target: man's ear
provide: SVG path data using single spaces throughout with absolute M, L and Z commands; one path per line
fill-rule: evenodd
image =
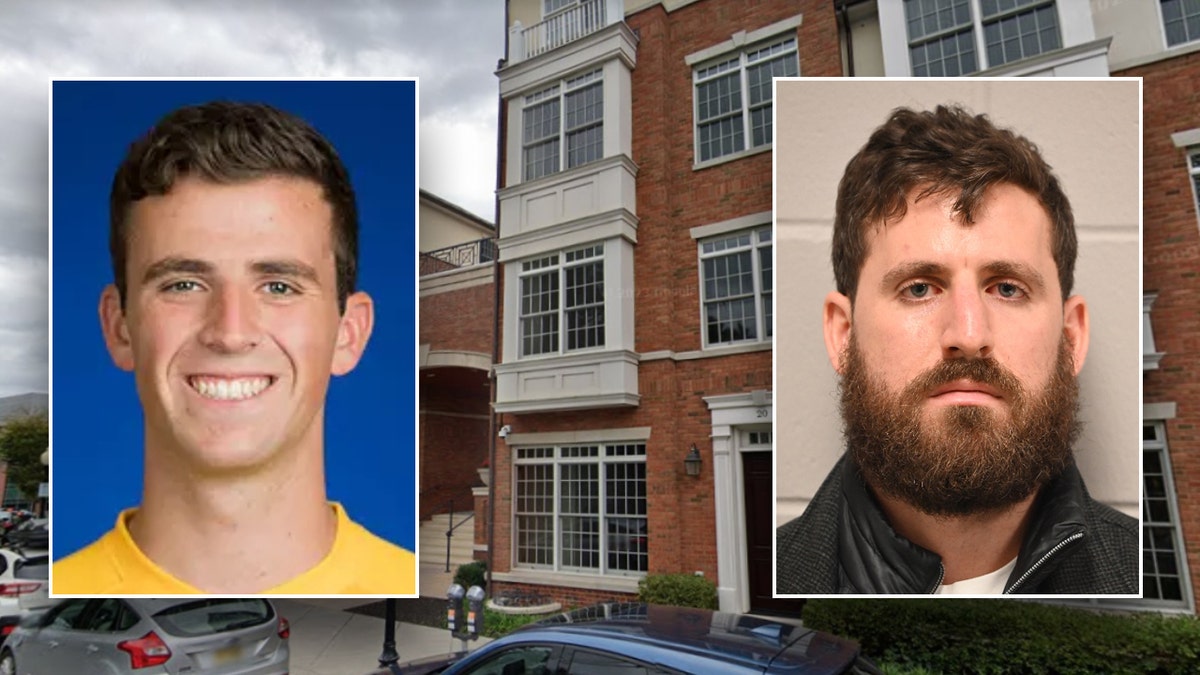
M 1077 377 L 1082 368 L 1087 355 L 1089 343 L 1089 319 L 1085 300 L 1080 295 L 1073 295 L 1067 299 L 1064 305 L 1064 333 L 1068 339 L 1073 359 L 1074 373 Z
M 836 291 L 832 291 L 825 298 L 823 309 L 823 315 L 824 337 L 828 356 L 833 367 L 838 374 L 842 374 L 842 358 L 848 347 L 852 325 L 852 303 L 848 297 Z
M 133 350 L 126 321 L 125 313 L 121 306 L 119 293 L 114 285 L 108 284 L 102 292 L 98 309 L 101 326 L 106 346 L 115 365 L 125 371 L 134 371 L 134 366 Z
M 372 331 L 374 316 L 372 299 L 364 292 L 357 292 L 346 298 L 345 309 L 340 320 L 338 336 L 331 369 L 332 375 L 343 375 L 354 369 L 364 352 Z

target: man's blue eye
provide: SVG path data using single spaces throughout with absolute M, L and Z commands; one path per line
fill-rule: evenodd
M 925 283 L 919 283 L 909 286 L 907 290 L 912 297 L 917 298 L 925 297 L 929 293 L 930 285 Z
M 194 290 L 198 287 L 196 281 L 186 280 L 181 280 L 179 281 L 175 281 L 168 285 L 166 290 L 174 292 L 185 292 Z
M 269 282 L 267 285 L 267 289 L 270 294 L 277 295 L 286 295 L 294 293 L 294 289 L 289 284 L 282 282 Z
M 997 290 L 1000 296 L 1007 298 L 1018 297 L 1022 292 L 1020 288 L 1014 284 L 1008 283 L 1001 283 L 997 285 Z

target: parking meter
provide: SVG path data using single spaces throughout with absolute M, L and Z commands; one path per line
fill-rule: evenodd
M 466 593 L 468 608 L 466 631 L 470 639 L 477 639 L 484 626 L 484 618 L 483 605 L 485 597 L 485 592 L 480 586 L 472 586 Z
M 462 627 L 460 624 L 460 618 L 462 607 L 462 601 L 465 594 L 465 590 L 460 584 L 452 584 L 447 591 L 447 626 L 451 633 L 457 635 Z

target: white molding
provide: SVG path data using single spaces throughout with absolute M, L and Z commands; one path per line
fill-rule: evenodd
M 1200 40 L 1198 40 L 1151 54 L 1134 58 L 1110 65 L 1113 72 L 1121 71 L 1183 56 L 1200 51 Z M 1159 27 L 1161 31 L 1161 21 Z
M 714 501 L 718 571 L 718 598 L 720 611 L 742 613 L 750 610 L 749 588 L 748 553 L 745 531 L 745 496 L 740 455 L 735 436 L 738 427 L 753 425 L 771 426 L 773 395 L 770 390 L 755 390 L 744 393 L 703 397 L 711 416 L 711 428 Z M 751 451 L 764 451 L 761 447 Z
M 494 266 L 494 261 L 473 266 L 449 270 L 419 277 L 419 298 L 473 287 L 493 282 Z
M 639 219 L 624 207 L 532 231 L 520 233 L 504 239 L 500 263 L 511 264 L 523 259 L 582 246 L 588 243 L 620 238 L 636 244 Z
M 1161 402 L 1159 403 L 1143 403 L 1143 411 L 1142 415 L 1144 421 L 1175 419 L 1177 415 L 1177 404 L 1174 402 Z
M 729 356 L 739 354 L 766 351 L 770 351 L 774 348 L 772 338 L 764 341 L 743 343 L 726 346 L 714 346 L 706 349 L 681 352 L 677 352 L 670 350 L 660 350 L 643 353 L 640 358 L 642 362 L 661 360 L 685 361 Z
M 490 371 L 493 365 L 490 356 L 484 353 L 458 350 L 423 350 L 420 356 L 420 369 L 443 367 L 460 367 L 486 371 Z
M 802 23 L 802 13 L 752 31 L 746 31 L 742 30 L 732 34 L 730 39 L 688 55 L 684 59 L 686 64 L 691 67 L 708 60 L 717 58 L 741 49 L 745 45 L 772 38 L 789 30 L 795 31 Z
M 598 575 L 575 574 L 537 569 L 522 569 L 518 568 L 508 572 L 492 572 L 492 579 L 496 581 L 552 586 L 630 593 L 638 593 L 638 582 L 643 577 L 619 577 Z
M 1195 128 L 1171 134 L 1171 139 L 1176 148 L 1189 148 L 1195 146 L 1200 146 L 1200 128 Z
M 772 221 L 772 212 L 768 210 L 710 224 L 694 227 L 689 230 L 691 237 L 697 240 L 710 237 L 760 226 L 770 225 Z
M 509 447 L 533 445 L 555 445 L 582 444 L 633 441 L 647 441 L 651 434 L 651 427 L 630 427 L 624 428 L 554 432 L 510 433 L 505 440 L 505 445 Z
M 698 171 L 766 152 L 770 152 L 773 147 L 773 142 L 731 154 L 724 155 L 700 162 L 693 162 L 693 171 Z M 695 124 L 693 121 L 693 137 L 695 134 Z
M 971 77 L 1025 76 L 1084 62 L 1090 59 L 1103 59 L 1103 72 L 1089 73 L 1071 73 L 1071 76 L 1083 76 L 1106 77 L 1110 75 L 1107 59 L 1110 44 L 1113 38 L 1110 36 L 1047 52 L 971 73 Z
M 507 65 L 495 73 L 500 79 L 500 96 L 507 99 L 537 90 L 561 79 L 597 66 L 611 59 L 618 59 L 631 71 L 636 64 L 637 37 L 625 22 L 619 21 L 585 37 L 529 59 Z

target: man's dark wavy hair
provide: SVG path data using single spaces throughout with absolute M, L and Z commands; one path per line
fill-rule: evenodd
M 127 287 L 126 262 L 130 211 L 134 203 L 146 197 L 167 195 L 179 179 L 195 177 L 218 184 L 234 184 L 269 176 L 286 176 L 310 180 L 320 186 L 333 212 L 332 227 L 339 311 L 344 311 L 346 298 L 355 290 L 357 259 L 358 220 L 356 200 L 347 170 L 330 142 L 304 120 L 266 104 L 217 101 L 177 109 L 164 116 L 152 129 L 132 144 L 114 177 L 110 197 L 110 250 L 115 284 L 124 308 Z
M 990 186 L 1009 182 L 1035 195 L 1050 217 L 1052 249 L 1064 300 L 1071 294 L 1077 245 L 1072 209 L 1056 177 L 1033 143 L 1009 130 L 998 128 L 984 115 L 972 115 L 959 106 L 938 106 L 935 110 L 918 112 L 907 108 L 898 108 L 848 163 L 838 189 L 832 247 L 832 259 L 837 290 L 853 301 L 861 269 L 868 253 L 868 233 L 905 216 L 909 194 L 915 189 L 914 202 L 933 195 L 954 197 L 953 212 L 966 224 L 973 223 L 978 206 Z

